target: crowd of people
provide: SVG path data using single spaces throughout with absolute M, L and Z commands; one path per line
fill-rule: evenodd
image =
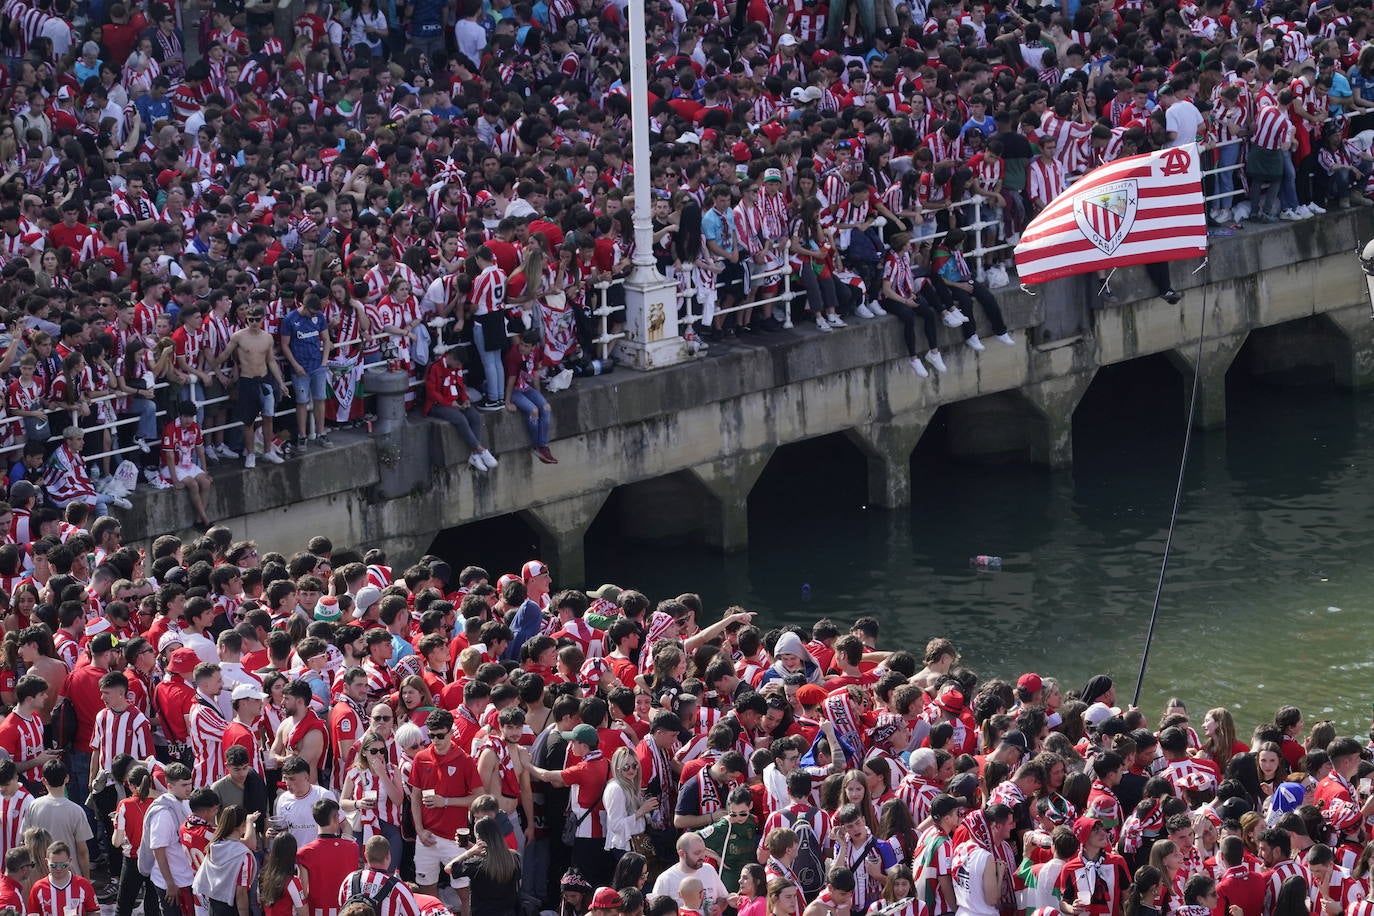
M 550 568 L 535 559 L 504 575 L 426 555 L 402 570 L 376 549 L 360 555 L 318 536 L 292 557 L 264 552 L 217 526 L 190 542 L 163 535 L 145 552 L 123 544 L 116 519 L 23 533 L 28 519 L 14 511 L 11 541 L 0 547 L 0 704 L 0 908 L 37 916 L 89 915 L 105 904 L 124 916 L 446 916 L 1182 916 L 1368 916 L 1374 872 L 1374 771 L 1369 744 L 1285 706 L 1243 736 L 1224 706 L 1195 717 L 1175 698 L 1156 722 L 1120 703 L 1111 677 L 1096 675 L 1076 692 L 1034 671 L 1003 679 L 970 671 L 949 639 L 932 638 L 920 652 L 885 647 L 877 618 L 770 628 L 741 607 L 710 614 L 695 593 L 659 600 L 607 583 L 593 592 L 554 590 Z
M 204 10 L 151 0 L 10 0 L 0 11 L 0 98 L 0 369 L 8 377 L 0 450 L 61 509 L 75 498 L 101 513 L 138 484 L 187 490 L 203 527 L 211 463 L 277 461 L 330 442 L 329 429 L 370 419 L 364 365 L 384 365 L 413 375 L 413 406 L 452 423 L 470 447 L 474 471 L 494 469 L 482 413 L 520 412 L 537 459 L 550 464 L 548 392 L 613 365 L 626 275 L 634 253 L 627 5 L 623 0 L 308 2 L 299 10 L 224 1 Z M 678 285 L 688 336 L 704 342 L 779 330 L 789 317 L 813 322 L 818 332 L 895 315 L 915 374 L 946 369 L 936 336 L 945 323 L 978 351 L 986 335 L 1013 345 L 992 289 L 1011 280 L 1009 250 L 1030 218 L 1086 170 L 1124 155 L 1197 141 L 1218 173 L 1207 181 L 1215 223 L 1304 219 L 1336 206 L 1366 205 L 1372 161 L 1359 136 L 1374 102 L 1368 7 L 1359 0 L 1208 0 L 952 3 L 948 0 L 651 0 L 646 5 L 653 258 Z M 1154 270 L 1160 294 L 1175 299 L 1166 271 Z M 131 460 L 114 491 L 103 483 Z

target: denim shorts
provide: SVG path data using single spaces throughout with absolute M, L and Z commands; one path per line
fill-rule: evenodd
M 307 371 L 304 375 L 293 376 L 292 381 L 293 392 L 297 402 L 316 401 L 326 400 L 328 388 L 328 369 L 324 366 L 320 366 L 312 370 Z

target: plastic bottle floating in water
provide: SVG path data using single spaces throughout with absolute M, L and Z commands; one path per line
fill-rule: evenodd
M 1003 565 L 1003 561 L 1001 557 L 997 556 L 983 555 L 979 555 L 970 559 L 969 563 L 970 567 L 980 569 L 1001 569 Z

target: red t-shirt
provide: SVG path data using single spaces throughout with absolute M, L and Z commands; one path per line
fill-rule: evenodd
M 441 758 L 437 755 L 433 746 L 426 747 L 416 755 L 411 771 L 410 785 L 421 790 L 433 790 L 445 798 L 458 798 L 470 795 L 481 789 L 481 780 L 473 759 L 459 744 L 456 735 L 449 752 Z M 451 806 L 430 808 L 422 806 L 423 827 L 446 839 L 454 838 L 458 830 L 468 825 L 468 807 Z
M 76 729 L 75 742 L 78 747 L 90 747 L 94 723 L 97 714 L 104 706 L 100 693 L 99 681 L 109 670 L 90 665 L 80 665 L 66 677 L 61 693 L 72 702 L 76 718 Z
M 598 806 L 610 776 L 610 762 L 603 757 L 591 761 L 584 760 L 561 771 L 562 780 L 569 788 L 576 787 L 576 805 L 585 811 Z M 581 826 L 579 833 L 584 832 L 589 825 L 592 838 L 605 837 L 602 821 L 598 811 L 592 811 Z
M 307 904 L 313 910 L 338 911 L 338 890 L 350 873 L 356 869 L 360 856 L 360 848 L 354 840 L 337 837 L 320 837 L 300 848 L 297 854 L 298 866 L 308 870 L 308 885 Z

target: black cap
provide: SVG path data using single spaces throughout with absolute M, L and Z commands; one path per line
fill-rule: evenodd
M 942 793 L 934 798 L 930 803 L 929 812 L 931 818 L 936 821 L 956 810 L 966 808 L 968 803 L 965 799 Z
M 1000 745 L 1016 747 L 1024 756 L 1029 751 L 1028 743 L 1024 735 L 1019 731 L 1014 729 L 1008 731 L 1001 736 Z
M 1233 797 L 1228 799 L 1219 806 L 1217 810 L 1222 820 L 1234 820 L 1239 821 L 1244 814 L 1253 810 L 1252 806 L 1244 798 Z

